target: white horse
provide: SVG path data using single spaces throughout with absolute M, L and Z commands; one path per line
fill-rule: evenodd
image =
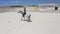
M 31 22 L 31 16 L 32 15 L 28 14 L 25 13 L 21 11 L 17 13 L 21 13 L 22 15 L 21 21 L 24 21 Z

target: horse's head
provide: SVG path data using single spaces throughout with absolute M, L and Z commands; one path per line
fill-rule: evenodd
M 22 13 L 23 15 L 23 11 L 19 11 L 18 13 Z

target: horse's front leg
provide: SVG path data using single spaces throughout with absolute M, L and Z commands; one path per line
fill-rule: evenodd
M 22 16 L 21 21 L 25 21 L 25 17 L 23 17 Z

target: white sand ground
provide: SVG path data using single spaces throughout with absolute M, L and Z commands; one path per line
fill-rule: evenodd
M 5 13 L 0 13 L 0 34 L 60 34 L 60 13 L 46 13 L 34 12 L 30 12 L 31 16 L 31 20 L 33 21 L 28 23 L 28 22 L 21 21 L 21 14 L 20 14 L 16 12 L 7 12 Z

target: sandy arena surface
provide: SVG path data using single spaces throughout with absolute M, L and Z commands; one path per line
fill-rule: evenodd
M 28 22 L 30 23 L 23 21 L 21 21 L 21 19 L 22 15 L 20 13 L 14 12 L 7 12 L 3 13 L 0 13 L 0 34 L 60 34 L 60 13 L 48 13 L 34 12 L 28 12 L 28 14 L 31 14 L 31 18 L 32 22 Z

